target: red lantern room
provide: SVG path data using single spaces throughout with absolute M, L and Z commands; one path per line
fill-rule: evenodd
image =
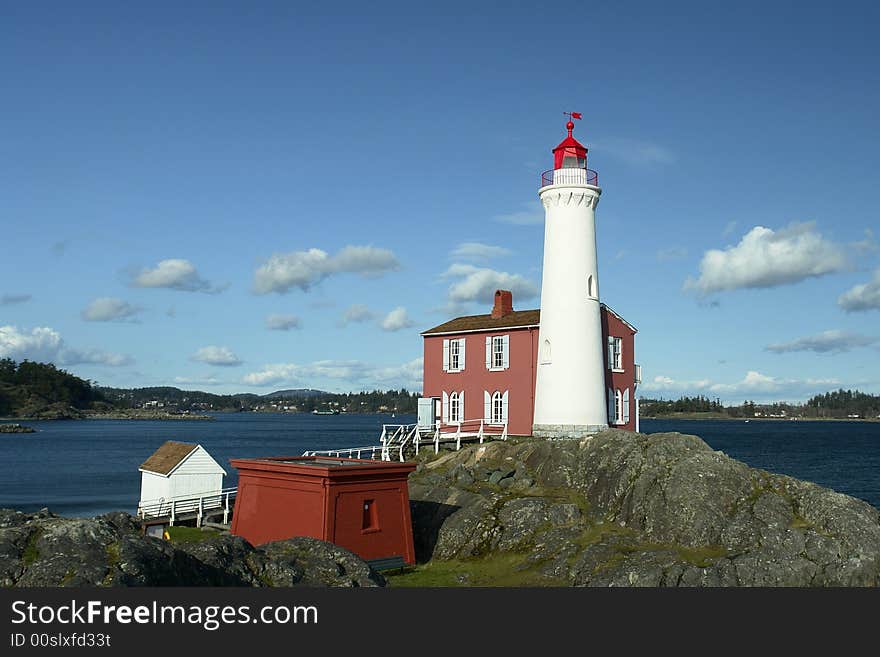
M 588 149 L 577 141 L 572 135 L 574 124 L 570 119 L 566 125 L 568 131 L 568 135 L 557 147 L 553 149 L 554 159 L 554 169 L 571 168 L 587 169 L 587 153 Z
M 541 173 L 541 187 L 557 184 L 585 184 L 598 187 L 598 174 L 594 171 L 587 168 L 587 155 L 588 149 L 574 138 L 572 134 L 574 127 L 573 119 L 581 119 L 581 114 L 576 112 L 567 113 L 570 118 L 566 125 L 568 135 L 560 144 L 553 149 L 554 159 L 554 169 Z

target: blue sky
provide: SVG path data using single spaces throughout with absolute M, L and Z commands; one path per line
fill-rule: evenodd
M 543 226 L 537 193 L 540 172 L 552 166 L 550 149 L 564 137 L 564 110 L 584 113 L 574 135 L 587 145 L 604 193 L 597 212 L 601 298 L 639 328 L 636 359 L 644 368 L 643 397 L 700 393 L 730 401 L 800 399 L 842 385 L 880 394 L 880 230 L 876 210 L 880 53 L 873 33 L 880 11 L 872 4 L 736 3 L 587 3 L 552 6 L 529 3 L 311 3 L 155 3 L 142 7 L 87 3 L 5 6 L 0 12 L 0 75 L 4 81 L 0 169 L 0 355 L 51 361 L 100 384 L 126 387 L 161 385 L 226 392 L 315 387 L 337 391 L 421 385 L 421 331 L 459 314 L 487 312 L 495 287 L 512 288 L 515 309 L 539 307 Z

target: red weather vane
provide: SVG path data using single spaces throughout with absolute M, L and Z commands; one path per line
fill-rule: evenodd
M 570 121 L 572 119 L 581 120 L 582 118 L 582 114 L 578 112 L 563 112 L 563 114 L 570 117 Z

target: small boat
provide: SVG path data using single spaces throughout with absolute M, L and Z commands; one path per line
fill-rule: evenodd
M 316 415 L 336 415 L 340 414 L 340 410 L 318 410 L 316 409 L 311 412 Z

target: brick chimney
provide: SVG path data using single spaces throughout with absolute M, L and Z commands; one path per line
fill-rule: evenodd
M 504 290 L 496 290 L 494 300 L 494 306 L 491 315 L 491 319 L 499 319 L 513 312 L 512 299 L 512 292 Z

